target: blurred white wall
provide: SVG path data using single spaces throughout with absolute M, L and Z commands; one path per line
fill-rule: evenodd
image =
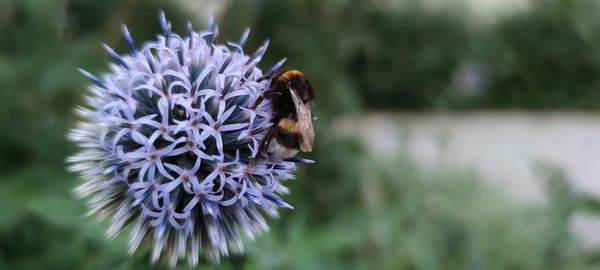
M 536 162 L 548 162 L 562 168 L 572 180 L 575 188 L 580 191 L 600 196 L 600 114 L 576 114 L 562 113 L 476 112 L 469 113 L 435 114 L 428 113 L 420 114 L 368 114 L 359 121 L 349 120 L 354 117 L 343 118 L 337 121 L 337 129 L 344 134 L 355 134 L 360 136 L 366 146 L 383 158 L 401 154 L 409 156 L 425 169 L 443 166 L 474 168 L 481 176 L 492 183 L 503 187 L 513 195 L 522 199 L 536 201 L 543 199 L 541 189 L 536 178 Z
M 528 9 L 530 4 L 530 0 L 460 0 L 462 1 L 466 1 L 470 7 L 470 9 L 476 19 L 480 20 L 479 21 L 492 23 L 496 21 L 499 17 L 509 15 L 515 12 L 522 11 Z
M 503 16 L 511 15 L 516 12 L 527 10 L 530 6 L 531 0 L 420 0 L 418 3 L 432 12 L 447 11 L 453 11 L 472 19 L 474 24 L 482 24 L 493 23 Z M 396 9 L 403 9 L 407 4 L 411 5 L 416 2 L 413 0 L 371 0 L 370 2 L 376 7 L 387 9 L 391 8 Z
M 402 155 L 410 157 L 424 171 L 437 167 L 468 168 L 475 170 L 486 181 L 518 199 L 533 203 L 543 203 L 544 197 L 540 179 L 539 162 L 547 162 L 563 169 L 576 191 L 600 196 L 600 114 L 503 112 L 474 112 L 439 114 L 426 113 L 420 114 L 382 114 L 374 113 L 361 117 L 342 117 L 336 124 L 336 129 L 342 135 L 358 135 L 365 146 L 379 158 L 388 160 L 392 157 Z M 573 228 L 591 246 L 600 246 L 600 234 L 596 233 L 600 219 L 584 216 L 578 216 L 573 219 Z

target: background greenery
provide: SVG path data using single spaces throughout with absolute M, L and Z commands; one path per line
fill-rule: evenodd
M 475 109 L 598 110 L 600 106 L 600 22 L 597 18 L 600 2 L 593 0 L 533 0 L 530 8 L 489 24 L 476 24 L 457 1 L 455 8 L 432 11 L 411 0 L 401 1 L 403 5 L 391 5 L 392 1 L 344 0 L 229 0 L 218 18 L 224 38 L 235 39 L 247 24 L 254 29 L 248 47 L 255 48 L 267 37 L 272 41 L 263 68 L 287 55 L 289 66 L 300 68 L 310 77 L 319 94 L 316 150 L 308 156 L 319 163 L 301 168 L 288 199 L 297 209 L 283 212 L 280 220 L 271 222 L 272 232 L 247 245 L 247 255 L 230 258 L 219 265 L 202 264 L 198 269 L 586 269 L 600 266 L 600 252 L 583 248 L 569 230 L 569 217 L 579 211 L 598 213 L 600 204 L 594 199 L 573 193 L 561 171 L 542 164 L 548 202 L 543 205 L 522 205 L 486 185 L 472 172 L 445 167 L 426 174 L 405 158 L 383 162 L 374 158 L 354 139 L 333 135 L 331 124 L 338 115 L 376 110 L 471 110 Z M 64 158 L 75 150 L 63 137 L 74 122 L 73 108 L 80 103 L 87 83 L 76 71 L 77 66 L 101 73 L 109 60 L 99 45 L 103 41 L 124 52 L 125 48 L 118 26 L 127 22 L 137 42 L 153 38 L 158 29 L 157 10 L 164 9 L 178 31 L 183 32 L 186 20 L 202 23 L 189 9 L 173 1 L 0 0 L 0 195 L 0 269 L 162 269 L 162 265 L 150 266 L 147 254 L 139 253 L 130 259 L 126 252 L 126 235 L 108 242 L 103 235 L 106 226 L 84 216 L 83 202 L 76 200 L 71 191 L 77 184 L 77 177 L 65 171 Z

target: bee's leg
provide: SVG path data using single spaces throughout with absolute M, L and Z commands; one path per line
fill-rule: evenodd
M 263 95 L 261 94 L 256 100 L 253 104 L 253 105 L 250 106 L 249 109 L 254 110 L 257 108 L 264 99 Z
M 259 150 L 255 157 L 253 158 L 249 161 L 249 166 L 251 166 L 255 165 L 257 159 L 258 159 L 266 155 L 266 154 L 270 141 L 272 138 L 273 129 L 271 128 L 261 143 L 260 147 L 259 145 Z
M 256 81 L 256 82 L 260 82 L 266 79 L 270 79 L 271 77 L 271 75 L 269 74 L 267 75 L 263 75 L 265 76 L 259 77 Z
M 265 90 L 267 91 L 263 91 L 261 94 L 249 109 L 253 110 L 256 109 L 265 98 L 268 98 L 274 95 L 280 95 L 282 94 L 278 92 L 273 90 Z
M 271 72 L 267 74 L 262 76 L 263 77 L 259 77 L 256 81 L 256 82 L 260 82 L 266 79 L 271 79 L 273 77 L 274 73 L 275 72 Z
M 265 137 L 259 149 L 259 151 L 257 155 L 259 157 L 261 157 L 265 155 L 268 149 L 269 144 L 272 139 L 273 133 L 274 128 L 271 128 Z
M 274 74 L 274 72 L 271 72 L 267 74 L 256 79 L 256 82 L 260 82 L 267 79 L 272 79 Z M 240 86 L 244 84 L 246 81 L 246 79 L 245 78 L 241 78 L 240 81 Z

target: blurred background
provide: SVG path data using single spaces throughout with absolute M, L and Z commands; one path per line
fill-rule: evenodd
M 268 37 L 272 42 L 261 68 L 266 68 L 287 55 L 287 66 L 305 71 L 318 92 L 315 152 L 304 155 L 318 163 L 301 167 L 296 181 L 289 183 L 292 193 L 285 198 L 297 209 L 282 211 L 281 220 L 270 220 L 272 231 L 253 242 L 247 241 L 247 255 L 228 258 L 219 265 L 203 263 L 197 269 L 600 269 L 600 16 L 600 0 L 249 0 L 102 0 L 0 0 L 0 241 L 0 269 L 164 269 L 161 265 L 150 266 L 148 253 L 127 256 L 127 234 L 110 241 L 103 236 L 107 225 L 85 216 L 84 202 L 75 198 L 72 192 L 79 179 L 65 170 L 65 158 L 76 150 L 65 139 L 65 132 L 75 124 L 74 107 L 81 103 L 88 82 L 75 69 L 80 66 L 97 74 L 108 70 L 109 57 L 101 50 L 102 41 L 122 52 L 128 51 L 120 33 L 120 24 L 127 23 L 137 43 L 154 38 L 159 29 L 158 10 L 165 10 L 176 31 L 184 33 L 187 20 L 201 27 L 212 12 L 221 27 L 221 40 L 236 40 L 246 26 L 253 28 L 248 48 L 256 48 Z

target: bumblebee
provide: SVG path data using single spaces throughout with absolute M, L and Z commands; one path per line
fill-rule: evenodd
M 304 74 L 297 70 L 291 70 L 283 71 L 271 77 L 270 89 L 263 92 L 253 106 L 254 109 L 264 99 L 269 100 L 272 107 L 273 126 L 266 137 L 261 146 L 261 153 L 268 153 L 277 155 L 284 158 L 288 158 L 296 155 L 298 151 L 311 152 L 314 140 L 314 133 L 312 119 L 311 107 L 315 97 L 314 89 Z

